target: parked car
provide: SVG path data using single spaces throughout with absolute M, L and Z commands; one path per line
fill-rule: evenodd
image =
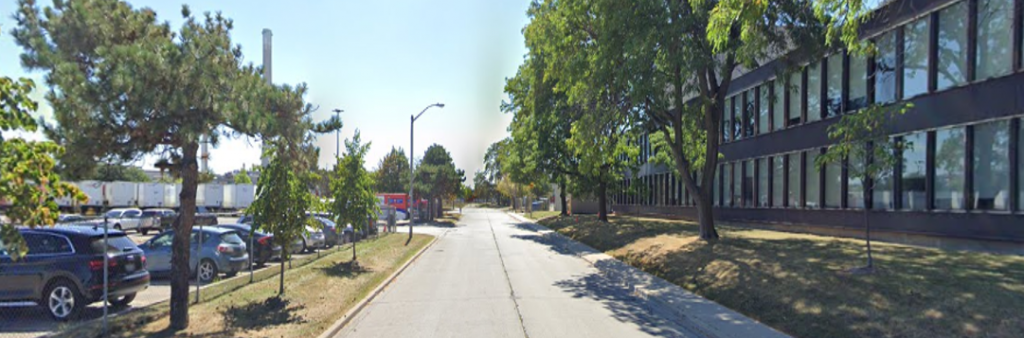
M 254 263 L 261 266 L 273 259 L 281 259 L 281 245 L 274 245 L 274 235 L 264 233 L 260 231 L 253 232 L 250 225 L 240 224 L 222 224 L 216 226 L 236 231 L 246 245 L 252 244 L 251 253 Z M 249 238 L 251 232 L 254 238 Z
M 321 230 L 307 225 L 305 228 L 306 231 L 303 233 L 302 238 L 303 247 L 302 251 L 305 252 L 311 251 L 318 248 L 326 248 L 327 244 L 324 232 Z
M 143 210 L 143 215 L 152 217 L 156 218 L 154 222 L 156 226 L 158 231 L 162 231 L 173 227 L 173 224 L 176 219 L 178 214 L 174 210 L 165 208 L 151 208 Z
M 85 221 L 85 217 L 79 214 L 60 214 L 58 217 L 57 223 L 63 223 L 80 222 Z
M 0 302 L 35 302 L 45 310 L 56 320 L 63 321 L 76 318 L 87 305 L 102 300 L 104 255 L 108 255 L 107 274 L 109 283 L 108 290 L 112 305 L 122 307 L 132 302 L 138 292 L 147 289 L 150 283 L 150 275 L 146 269 L 147 257 L 122 231 L 109 230 L 105 246 L 102 227 L 88 226 L 57 226 L 50 228 L 18 228 L 28 247 L 28 254 L 15 262 L 0 243 Z
M 221 272 L 231 277 L 247 268 L 249 259 L 246 245 L 239 235 L 237 231 L 214 226 L 208 227 L 196 227 L 192 229 L 190 245 L 191 251 L 189 264 L 193 277 L 197 273 L 201 283 L 211 283 Z M 153 238 L 139 246 L 147 255 L 149 261 L 148 270 L 154 274 L 166 274 L 171 272 L 171 247 L 175 230 L 170 229 Z M 200 239 L 202 243 L 200 248 Z
M 112 225 L 113 229 L 125 231 L 134 230 L 144 233 L 155 226 L 152 224 L 156 220 L 152 218 L 144 218 L 142 210 L 135 208 L 118 208 L 109 210 L 104 216 L 107 222 Z
M 336 223 L 327 218 L 318 216 L 313 218 L 319 223 L 323 233 L 324 234 L 325 244 L 326 247 L 331 247 L 335 245 L 340 245 L 344 243 L 341 235 L 339 234 Z

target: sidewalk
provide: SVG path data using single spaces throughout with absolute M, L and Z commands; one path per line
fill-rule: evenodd
M 551 240 L 562 249 L 582 258 L 611 279 L 615 280 L 643 299 L 650 301 L 653 311 L 678 322 L 688 329 L 705 337 L 714 338 L 775 337 L 781 338 L 789 336 L 723 306 L 694 294 L 674 284 L 642 271 L 588 246 L 573 240 L 514 213 L 507 213 L 514 218 L 531 226 L 539 233 Z

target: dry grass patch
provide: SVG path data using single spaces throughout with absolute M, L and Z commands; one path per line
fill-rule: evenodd
M 285 294 L 279 297 L 277 293 L 279 280 L 276 276 L 240 288 L 190 307 L 190 327 L 183 332 L 171 332 L 167 330 L 169 323 L 165 303 L 162 310 L 144 310 L 139 313 L 119 318 L 114 325 L 123 324 L 111 337 L 167 337 L 190 336 L 213 337 L 307 337 L 319 335 L 429 242 L 433 237 L 426 235 L 415 235 L 409 246 L 404 245 L 407 237 L 400 235 L 387 235 L 376 239 L 359 242 L 357 246 L 358 264 L 351 264 L 351 250 L 340 250 L 303 266 L 285 271 Z M 149 317 L 138 317 L 148 312 Z M 67 336 L 77 336 L 72 332 Z
M 735 310 L 798 337 L 1019 337 L 1024 328 L 1024 257 L 1019 256 L 943 250 L 874 242 L 877 274 L 854 277 L 844 273 L 845 269 L 862 265 L 866 259 L 862 240 L 720 226 L 721 240 L 711 243 L 698 240 L 696 224 L 689 222 L 641 218 L 616 217 L 609 223 L 600 223 L 593 217 L 561 217 L 540 222 L 560 232 Z

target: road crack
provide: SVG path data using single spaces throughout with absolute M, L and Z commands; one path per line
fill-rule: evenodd
M 529 335 L 525 327 L 524 319 L 513 287 L 507 270 L 500 246 L 498 243 L 491 218 L 491 212 L 486 213 L 488 222 L 492 235 L 496 249 L 498 253 L 504 275 L 510 291 L 510 297 L 514 305 L 516 313 L 519 319 L 520 326 L 523 332 L 524 337 L 529 338 Z

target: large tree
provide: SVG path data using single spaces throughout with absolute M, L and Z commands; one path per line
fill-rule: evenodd
M 13 259 L 20 259 L 27 251 L 27 247 L 15 225 L 22 225 L 32 227 L 55 224 L 59 214 L 56 199 L 65 196 L 70 196 L 79 201 L 85 202 L 86 198 L 75 186 L 61 181 L 56 172 L 56 158 L 64 152 L 63 148 L 51 141 L 27 141 L 18 137 L 10 138 L 6 132 L 34 132 L 39 127 L 30 114 L 36 110 L 39 105 L 28 97 L 34 88 L 34 83 L 27 79 L 13 80 L 7 77 L 0 77 L 0 201 L 11 203 L 6 214 L 12 223 L 5 223 L 0 219 L 0 240 L 4 245 L 7 252 Z
M 118 181 L 141 182 L 147 182 L 151 181 L 148 175 L 140 168 L 135 166 L 114 164 L 103 164 L 97 166 L 93 171 L 92 175 L 82 179 L 104 181 Z
M 376 190 L 382 192 L 393 193 L 404 192 L 408 192 L 408 186 L 410 170 L 409 169 L 409 161 L 403 149 L 392 147 L 391 151 L 380 160 L 377 170 L 374 174 L 376 178 Z
M 23 47 L 22 63 L 27 69 L 47 71 L 46 80 L 51 89 L 45 96 L 54 109 L 57 122 L 49 134 L 58 136 L 70 153 L 87 160 L 73 161 L 81 166 L 107 157 L 131 162 L 146 154 L 162 154 L 182 177 L 181 216 L 176 223 L 172 252 L 171 302 L 171 329 L 178 330 L 188 327 L 189 238 L 196 210 L 196 193 L 199 175 L 197 155 L 201 139 L 216 145 L 223 135 L 240 134 L 252 136 L 280 134 L 303 122 L 293 116 L 303 112 L 304 87 L 271 87 L 261 78 L 259 68 L 242 64 L 241 47 L 231 44 L 232 21 L 218 13 L 195 17 L 184 5 L 181 14 L 185 21 L 178 33 L 172 32 L 168 23 L 158 23 L 155 12 L 147 8 L 138 9 L 121 0 L 54 1 L 53 6 L 41 11 L 33 0 L 20 0 L 15 18 L 19 24 L 13 33 L 18 44 Z
M 439 217 L 442 213 L 441 205 L 443 200 L 453 198 L 465 179 L 464 171 L 456 168 L 452 158 L 446 149 L 442 145 L 432 144 L 426 151 L 419 165 L 416 169 L 415 192 L 417 196 L 425 196 L 434 208 L 430 209 L 431 217 Z

